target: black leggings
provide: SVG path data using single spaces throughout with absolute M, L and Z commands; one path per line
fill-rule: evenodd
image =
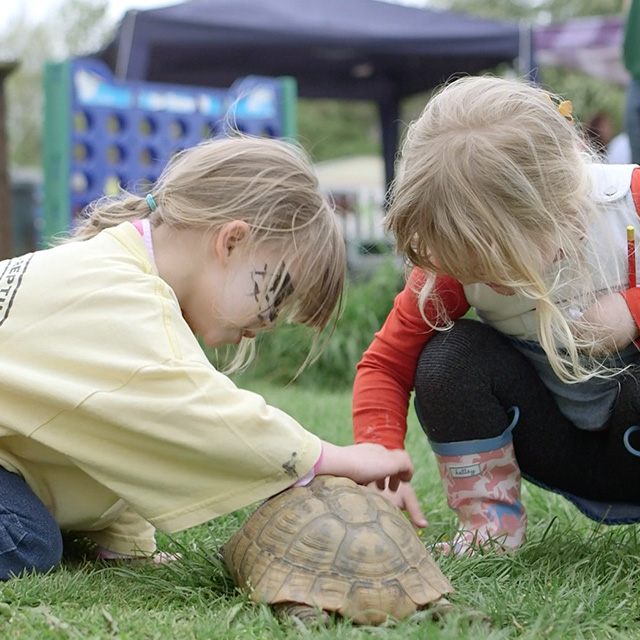
M 623 439 L 630 426 L 640 424 L 640 367 L 621 374 L 619 396 L 605 429 L 596 432 L 579 429 L 561 413 L 552 395 L 542 382 L 528 360 L 494 329 L 477 321 L 459 320 L 451 330 L 438 333 L 427 342 L 420 357 L 415 376 L 416 403 L 423 427 L 430 440 L 440 443 L 492 438 L 503 433 L 514 417 L 509 407 L 518 406 L 520 414 L 513 436 L 516 457 L 524 477 L 544 486 L 592 500 L 640 504 L 640 458 L 626 448 Z M 640 450 L 640 429 L 629 436 L 632 447 Z

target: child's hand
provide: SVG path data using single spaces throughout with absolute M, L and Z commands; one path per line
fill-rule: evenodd
M 412 524 L 417 528 L 423 528 L 429 525 L 423 513 L 421 507 L 414 490 L 409 482 L 402 482 L 395 492 L 387 487 L 380 493 L 401 510 L 406 511 Z M 370 488 L 377 488 L 377 483 L 370 483 Z
M 616 292 L 599 297 L 595 303 L 584 313 L 583 319 L 593 325 L 593 335 L 600 343 L 595 352 L 600 353 L 614 352 L 627 346 L 640 336 L 640 331 L 637 327 L 625 300 L 621 294 Z
M 401 449 L 390 450 L 379 444 L 364 443 L 341 447 L 323 441 L 323 457 L 316 471 L 317 475 L 324 474 L 348 477 L 360 484 L 367 484 L 375 480 L 381 490 L 388 485 L 391 490 L 395 491 L 401 482 L 408 482 L 413 474 L 413 465 L 407 452 Z

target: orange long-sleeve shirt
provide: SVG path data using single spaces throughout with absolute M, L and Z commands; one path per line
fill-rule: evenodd
M 434 332 L 425 322 L 418 306 L 417 294 L 424 279 L 424 273 L 418 269 L 414 269 L 404 289 L 396 297 L 393 308 L 380 331 L 376 333 L 373 341 L 358 365 L 353 395 L 353 421 L 355 442 L 373 442 L 382 444 L 388 448 L 403 448 L 405 435 L 408 406 L 418 358 L 424 345 Z M 436 282 L 436 289 L 450 318 L 454 320 L 462 316 L 469 308 L 461 284 L 455 279 L 445 276 L 439 276 Z M 434 322 L 437 316 L 436 310 L 430 302 L 425 309 L 425 315 Z

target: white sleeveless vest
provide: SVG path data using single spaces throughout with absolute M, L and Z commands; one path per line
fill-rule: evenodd
M 638 165 L 592 165 L 591 170 L 594 186 L 594 200 L 600 204 L 601 215 L 590 231 L 595 255 L 590 257 L 590 264 L 601 264 L 604 268 L 604 277 L 607 283 L 615 289 L 625 289 L 628 276 L 627 261 L 627 245 L 626 226 L 635 225 L 638 229 L 638 238 L 640 243 L 640 222 L 631 193 L 630 185 L 632 172 Z M 535 302 L 520 295 L 506 296 L 498 294 L 485 284 L 473 284 L 464 287 L 466 297 L 471 306 L 475 308 L 479 318 L 503 333 L 526 340 L 537 340 L 535 328 Z M 593 275 L 594 282 L 606 288 L 598 269 Z M 554 263 L 556 269 L 562 268 L 562 260 Z

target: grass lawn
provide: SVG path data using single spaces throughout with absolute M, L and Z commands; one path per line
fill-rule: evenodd
M 561 498 L 525 484 L 522 497 L 529 514 L 528 544 L 515 555 L 486 554 L 470 558 L 441 558 L 438 562 L 457 590 L 451 598 L 457 609 L 442 622 L 435 623 L 425 616 L 381 628 L 358 628 L 341 621 L 327 629 L 304 631 L 290 622 L 279 621 L 266 606 L 255 605 L 236 590 L 215 556 L 215 550 L 237 529 L 249 510 L 230 515 L 170 538 L 159 536 L 161 548 L 183 553 L 183 560 L 167 566 L 111 566 L 88 559 L 81 544 L 73 542 L 59 572 L 43 577 L 25 577 L 0 584 L 0 638 L 4 640 L 59 639 L 186 640 L 294 639 L 303 636 L 311 640 L 366 638 L 390 640 L 421 639 L 583 639 L 640 639 L 640 546 L 636 527 L 603 527 L 589 521 Z M 343 445 L 350 442 L 350 392 L 332 393 L 248 384 L 324 438 Z M 420 428 L 412 416 L 408 444 L 416 469 L 414 484 L 431 525 L 423 533 L 426 544 L 455 531 L 454 514 L 447 508 L 434 463 Z

